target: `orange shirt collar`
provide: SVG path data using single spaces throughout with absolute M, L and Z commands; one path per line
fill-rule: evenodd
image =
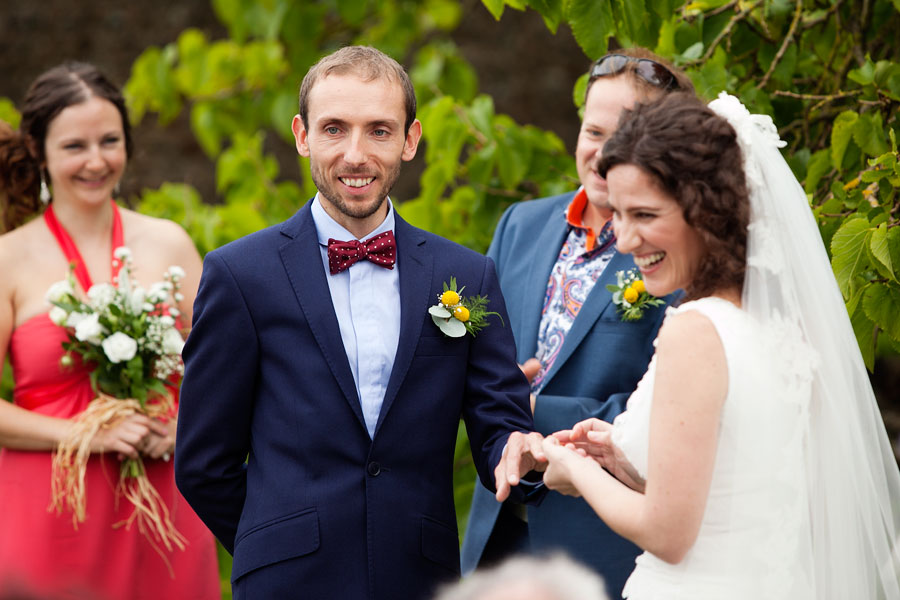
M 596 245 L 597 233 L 590 227 L 583 223 L 583 217 L 588 200 L 585 189 L 581 187 L 573 198 L 566 211 L 566 220 L 569 225 L 586 231 L 586 238 L 585 247 L 586 251 L 590 251 L 594 249 Z

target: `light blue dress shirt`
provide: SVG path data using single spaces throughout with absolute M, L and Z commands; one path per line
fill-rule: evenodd
M 328 238 L 345 241 L 356 238 L 327 214 L 321 205 L 318 193 L 311 206 L 312 217 L 316 228 L 324 268 L 343 343 L 354 380 L 369 435 L 373 437 L 392 369 L 398 345 L 401 319 L 398 264 L 391 270 L 365 260 L 361 260 L 338 274 L 330 275 L 327 253 Z M 395 216 L 391 202 L 388 198 L 388 213 L 384 221 L 363 239 L 394 229 Z

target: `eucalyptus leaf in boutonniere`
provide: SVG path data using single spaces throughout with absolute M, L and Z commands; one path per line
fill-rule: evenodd
M 605 287 L 613 294 L 612 300 L 617 306 L 623 321 L 636 321 L 641 319 L 645 310 L 649 307 L 659 306 L 664 304 L 663 300 L 655 297 L 647 292 L 645 286 L 636 269 L 632 269 L 627 272 L 621 271 L 616 272 L 617 285 L 609 284 Z
M 449 285 L 444 281 L 443 286 L 443 293 L 438 295 L 439 303 L 429 308 L 429 312 L 434 322 L 444 334 L 450 337 L 462 337 L 468 332 L 474 337 L 476 333 L 489 325 L 487 315 L 495 315 L 500 318 L 498 313 L 485 310 L 489 302 L 487 297 L 481 295 L 464 298 L 461 294 L 465 287 L 457 289 L 457 283 L 455 277 L 451 277 Z

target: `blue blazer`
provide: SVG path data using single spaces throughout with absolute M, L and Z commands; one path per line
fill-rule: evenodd
M 650 309 L 636 322 L 622 321 L 606 285 L 616 281 L 615 272 L 635 268 L 632 257 L 616 252 L 581 308 L 552 367 L 545 377 L 545 386 L 536 401 L 534 418 L 536 429 L 545 435 L 564 429 L 592 416 L 611 422 L 624 409 L 627 399 L 646 370 L 653 351 L 653 343 L 664 314 L 664 307 Z M 536 355 L 538 330 L 549 277 L 568 232 L 564 211 L 574 197 L 574 193 L 514 204 L 504 213 L 497 227 L 488 255 L 495 260 L 517 347 L 517 360 L 521 363 Z M 549 492 L 540 505 L 528 507 L 529 543 L 534 552 L 562 549 L 575 558 L 591 566 L 605 577 L 612 598 L 621 597 L 621 588 L 634 566 L 634 559 L 640 551 L 636 546 L 612 532 L 583 500 Z M 462 551 L 462 571 L 466 573 L 477 566 L 499 513 L 500 505 L 485 487 L 477 484 Z
M 468 294 L 486 294 L 493 310 L 509 321 L 491 259 L 396 219 L 402 321 L 397 353 L 373 440 L 368 434 L 332 304 L 309 203 L 290 219 L 208 253 L 194 310 L 193 328 L 184 350 L 185 374 L 182 386 L 175 467 L 177 486 L 203 521 L 234 557 L 232 579 L 235 598 L 397 599 L 429 597 L 436 583 L 459 577 L 459 545 L 451 479 L 459 419 L 465 419 L 475 464 L 485 486 L 493 487 L 493 471 L 510 431 L 532 429 L 527 383 L 516 365 L 512 330 L 495 317 L 477 337 L 447 338 L 426 313 L 452 275 Z

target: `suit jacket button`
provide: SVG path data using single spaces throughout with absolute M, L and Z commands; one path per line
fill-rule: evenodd
M 373 461 L 367 464 L 367 471 L 369 475 L 374 477 L 379 475 L 381 471 L 380 463 Z

